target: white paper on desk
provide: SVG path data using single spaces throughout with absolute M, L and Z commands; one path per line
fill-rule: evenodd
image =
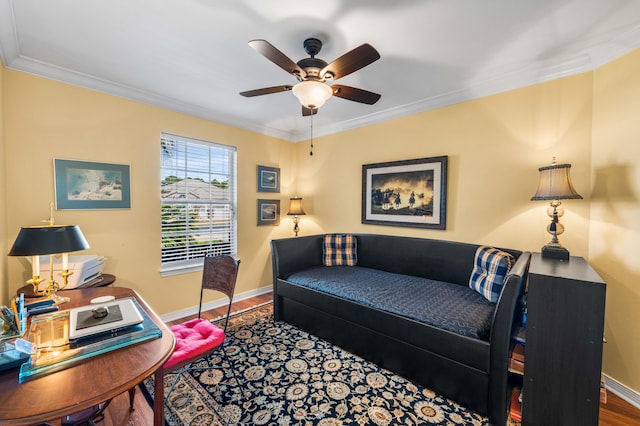
M 110 332 L 135 325 L 143 322 L 143 318 L 134 304 L 131 298 L 124 298 L 102 303 L 89 305 L 71 309 L 69 310 L 70 314 L 69 339 L 76 339 L 102 333 Z M 114 314 L 108 314 L 103 321 L 99 321 L 96 325 L 92 325 L 88 327 L 80 328 L 78 317 L 81 312 L 91 312 L 96 309 L 102 307 L 110 309 L 115 313 L 118 309 L 114 309 L 114 306 L 119 308 L 118 319 L 113 321 L 109 316 Z

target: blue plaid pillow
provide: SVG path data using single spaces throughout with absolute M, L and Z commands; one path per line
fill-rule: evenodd
M 341 266 L 339 265 L 354 266 L 357 264 L 357 248 L 356 237 L 350 234 L 329 234 L 324 236 L 323 253 L 323 262 L 325 266 Z
M 469 287 L 473 289 L 482 295 L 488 300 L 493 303 L 497 302 L 501 292 L 504 281 L 514 261 L 514 257 L 510 254 L 488 246 L 480 246 L 476 252 L 474 263 L 474 268 L 471 275 L 469 283 Z

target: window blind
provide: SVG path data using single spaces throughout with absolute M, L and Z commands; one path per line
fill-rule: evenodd
M 162 133 L 160 142 L 161 164 L 161 275 L 169 275 L 200 270 L 203 264 L 203 257 L 222 254 L 237 256 L 236 179 L 236 148 L 230 146 Z

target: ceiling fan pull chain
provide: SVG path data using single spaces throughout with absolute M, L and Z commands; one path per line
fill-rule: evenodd
M 310 116 L 311 120 L 311 129 L 310 146 L 310 156 L 313 156 L 313 115 Z

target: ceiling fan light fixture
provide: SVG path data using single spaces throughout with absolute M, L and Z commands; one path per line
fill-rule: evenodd
M 373 92 L 348 86 L 327 83 L 328 80 L 334 81 L 359 70 L 380 59 L 380 54 L 370 45 L 365 43 L 347 52 L 329 64 L 316 56 L 320 51 L 322 43 L 319 39 L 309 38 L 304 41 L 303 46 L 309 57 L 296 62 L 292 60 L 266 40 L 259 39 L 250 41 L 248 45 L 267 59 L 296 78 L 298 82 L 295 86 L 287 85 L 276 86 L 240 92 L 240 96 L 251 97 L 279 93 L 286 91 L 292 91 L 302 105 L 302 117 L 315 115 L 328 99 L 333 96 L 350 101 L 373 105 L 380 99 L 381 95 Z
M 292 92 L 298 99 L 303 106 L 312 109 L 320 108 L 333 94 L 331 87 L 319 81 L 309 80 L 300 82 L 293 86 Z

